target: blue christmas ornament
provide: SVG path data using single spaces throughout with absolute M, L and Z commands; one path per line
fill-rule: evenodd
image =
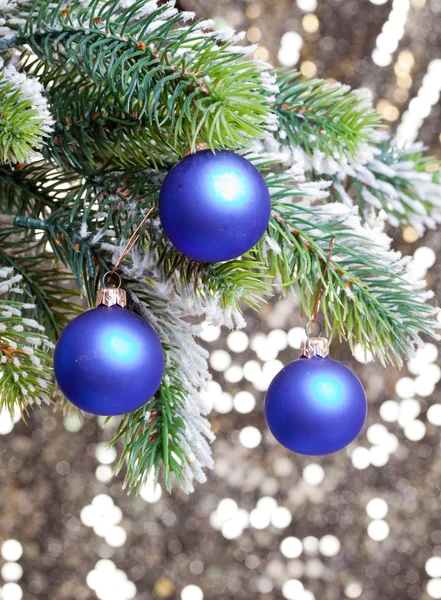
M 99 292 L 98 302 L 104 303 L 82 314 L 69 323 L 62 333 L 55 348 L 54 369 L 57 382 L 62 392 L 70 402 L 82 410 L 93 414 L 108 416 L 124 414 L 136 410 L 148 402 L 159 388 L 164 372 L 164 356 L 161 342 L 153 329 L 144 319 L 123 307 L 126 303 L 124 290 L 112 288 L 105 288 Z
M 159 198 L 159 215 L 164 231 L 174 246 L 184 254 L 193 259 L 204 262 L 219 262 L 238 257 L 252 248 L 262 237 L 269 223 L 271 207 L 269 191 L 262 175 L 246 158 L 229 151 L 219 151 L 215 153 L 209 150 L 203 150 L 186 157 L 173 167 L 164 181 Z
M 357 437 L 364 425 L 367 413 L 367 399 L 362 385 L 357 377 L 349 368 L 328 356 L 327 342 L 326 338 L 308 338 L 303 345 L 302 352 L 303 357 L 289 364 L 276 375 L 268 390 L 265 401 L 265 414 L 268 425 L 273 435 L 282 445 L 296 453 L 307 455 L 324 455 L 336 452 L 344 448 Z

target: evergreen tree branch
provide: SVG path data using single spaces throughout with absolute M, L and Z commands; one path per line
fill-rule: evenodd
M 422 145 L 416 145 L 410 148 L 399 149 L 387 138 L 380 142 L 375 152 L 374 158 L 365 165 L 354 166 L 354 173 L 342 181 L 334 177 L 334 182 L 332 198 L 349 205 L 358 205 L 365 221 L 373 223 L 380 211 L 383 218 L 388 220 L 395 227 L 410 225 L 422 236 L 426 228 L 434 229 L 441 220 L 441 197 L 440 162 L 433 157 L 424 155 Z
M 26 302 L 20 285 L 22 278 L 10 267 L 1 267 L 0 272 L 0 360 L 2 375 L 0 379 L 0 410 L 7 409 L 12 416 L 18 408 L 23 417 L 27 414 L 30 407 L 35 404 L 39 405 L 43 402 L 50 403 L 54 389 L 52 381 L 52 359 L 51 352 L 53 345 L 44 333 L 44 329 L 32 316 L 36 306 L 31 302 Z
M 29 79 L 23 74 L 19 74 L 13 66 L 4 67 L 3 61 L 0 57 L 0 163 L 23 163 L 32 159 L 51 131 L 53 122 L 48 110 L 47 103 L 41 92 L 42 86 L 37 81 Z
M 380 122 L 380 118 L 364 94 L 337 83 L 331 84 L 319 79 L 307 79 L 299 73 L 280 72 L 278 80 L 280 90 L 276 97 L 275 110 L 279 117 L 281 127 L 276 135 L 282 143 L 288 143 L 294 148 L 300 147 L 312 161 L 318 156 L 327 157 L 340 162 L 360 159 L 364 152 L 366 144 L 374 142 L 375 132 Z
M 391 241 L 387 236 L 362 226 L 359 219 L 350 208 L 338 203 L 320 206 L 304 201 L 294 204 L 289 200 L 292 196 L 288 181 L 277 177 L 268 183 L 277 188 L 273 196 L 273 215 L 270 227 L 270 236 L 280 249 L 277 254 L 273 254 L 271 264 L 273 276 L 279 275 L 284 285 L 298 284 L 303 310 L 309 316 L 315 299 L 318 281 L 322 281 L 325 289 L 321 307 L 326 328 L 331 337 L 335 335 L 341 339 L 347 339 L 352 349 L 358 343 L 385 364 L 391 363 L 402 364 L 402 357 L 412 355 L 415 344 L 420 344 L 422 335 L 439 339 L 435 317 L 437 310 L 426 302 L 434 294 L 424 291 L 425 282 L 413 281 L 406 269 L 408 261 L 389 249 Z M 336 238 L 334 252 L 328 269 L 324 270 L 332 238 Z
M 118 164 L 146 167 L 176 160 L 188 145 L 193 150 L 198 141 L 205 141 L 213 148 L 236 148 L 246 145 L 250 139 L 262 137 L 274 119 L 268 102 L 270 82 L 263 75 L 262 66 L 253 61 L 244 61 L 234 45 L 234 38 L 219 45 L 217 34 L 204 31 L 200 22 L 184 27 L 185 15 L 172 12 L 167 4 L 144 16 L 142 0 L 122 10 L 118 1 L 94 2 L 87 6 L 75 1 L 68 9 L 37 0 L 24 32 L 27 41 L 40 61 L 27 66 L 45 86 L 57 119 L 57 135 L 54 142 L 60 145 L 71 164 L 101 158 L 93 147 L 94 136 L 87 134 L 89 127 L 98 135 L 98 150 L 104 151 L 104 158 Z M 81 149 L 81 157 L 74 154 Z M 119 143 L 108 144 L 118 139 Z

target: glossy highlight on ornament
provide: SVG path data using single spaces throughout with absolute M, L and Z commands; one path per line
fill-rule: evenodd
M 264 179 L 256 167 L 244 157 L 229 151 L 219 151 L 215 153 L 209 150 L 203 150 L 187 156 L 171 169 L 163 184 L 159 199 L 159 215 L 165 233 L 175 247 L 190 258 L 203 262 L 220 262 L 240 256 L 252 248 L 262 237 L 269 223 L 271 209 L 270 194 Z
M 344 448 L 358 436 L 364 425 L 367 413 L 367 402 L 365 392 L 361 383 L 355 374 L 345 365 L 328 357 L 316 356 L 309 358 L 301 358 L 289 364 L 279 372 L 269 387 L 265 401 L 265 414 L 268 425 L 275 438 L 284 446 L 296 453 L 313 456 L 331 454 Z
M 159 388 L 164 372 L 164 356 L 161 343 L 155 331 L 146 321 L 136 314 L 118 305 L 112 306 L 99 306 L 84 313 L 69 323 L 61 335 L 55 349 L 54 360 L 54 369 L 57 382 L 62 392 L 70 402 L 82 410 L 93 414 L 107 416 L 120 415 L 136 410 L 148 402 Z

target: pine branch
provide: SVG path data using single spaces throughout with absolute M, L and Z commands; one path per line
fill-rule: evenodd
M 193 490 L 192 480 L 205 481 L 204 468 L 213 466 L 209 442 L 215 439 L 204 415 L 208 412 L 201 394 L 209 378 L 207 360 L 208 354 L 194 339 L 202 327 L 190 323 L 201 313 L 197 303 L 190 303 L 178 294 L 172 285 L 164 285 L 157 275 L 157 271 L 151 269 L 144 253 L 134 253 L 131 262 L 123 263 L 121 268 L 124 284 L 132 303 L 132 308 L 150 323 L 158 334 L 164 347 L 166 358 L 166 373 L 159 391 L 151 402 L 141 409 L 124 417 L 116 433 L 114 441 L 124 440 L 124 447 L 117 469 L 127 466 L 125 481 L 131 491 L 138 492 L 150 476 L 158 477 L 161 464 L 167 488 L 171 488 L 173 474 L 180 487 L 189 492 Z M 108 261 L 113 262 L 120 253 L 120 247 L 107 245 L 103 250 L 111 255 Z
M 44 333 L 44 328 L 32 317 L 35 307 L 33 303 L 24 301 L 23 292 L 20 286 L 22 279 L 20 275 L 15 274 L 11 267 L 2 267 L 0 272 L 0 350 L 1 375 L 0 380 L 0 410 L 7 409 L 12 416 L 18 407 L 23 416 L 27 414 L 29 408 L 34 404 L 40 405 L 42 401 L 50 404 L 54 388 L 52 382 L 52 362 L 51 351 L 53 345 Z
M 375 131 L 380 122 L 380 118 L 364 95 L 338 83 L 330 84 L 322 80 L 304 78 L 298 73 L 281 72 L 278 79 L 280 90 L 276 97 L 275 110 L 279 117 L 281 126 L 276 136 L 283 144 L 289 143 L 293 148 L 300 147 L 311 161 L 320 156 L 337 161 L 359 160 L 365 149 L 366 144 L 374 141 Z
M 441 220 L 441 198 L 440 163 L 434 157 L 422 155 L 424 148 L 420 145 L 402 149 L 397 148 L 387 137 L 377 147 L 374 159 L 365 165 L 354 166 L 354 174 L 341 181 L 334 179 L 333 198 L 350 205 L 354 204 L 359 206 L 365 220 L 372 223 L 380 211 L 383 217 L 396 227 L 410 225 L 422 236 L 426 228 L 434 229 Z
M 319 180 L 325 175 L 334 182 L 329 199 L 339 201 L 349 206 L 359 206 L 364 219 L 372 225 L 379 218 L 386 219 L 394 226 L 412 225 L 421 236 L 427 228 L 434 228 L 441 220 L 441 191 L 439 162 L 433 157 L 423 155 L 424 148 L 420 145 L 406 149 L 399 149 L 386 133 L 377 131 L 381 119 L 367 100 L 355 91 L 339 84 L 329 84 L 321 80 L 308 80 L 297 74 L 293 76 L 284 72 L 279 78 L 280 92 L 277 96 L 275 109 L 280 119 L 281 127 L 275 136 L 281 146 L 289 148 L 291 164 L 298 162 L 305 170 L 310 179 Z
M 42 86 L 37 81 L 27 78 L 24 74 L 20 74 L 11 66 L 4 67 L 3 61 L 0 57 L 0 163 L 22 163 L 31 160 L 35 155 L 36 150 L 40 148 L 52 129 L 53 122 L 48 110 L 46 101 L 41 94 Z
M 186 13 L 178 13 L 167 4 L 146 15 L 143 1 L 139 1 L 124 10 L 118 1 L 92 3 L 88 6 L 76 1 L 67 8 L 37 0 L 23 33 L 29 45 L 41 61 L 28 67 L 46 87 L 57 121 L 57 130 L 55 140 L 71 163 L 108 160 L 120 165 L 154 166 L 181 157 L 186 146 L 194 149 L 197 141 L 204 141 L 214 148 L 236 148 L 246 145 L 250 138 L 261 138 L 273 121 L 266 91 L 271 85 L 262 74 L 262 67 L 253 61 L 244 61 L 232 38 L 220 47 L 218 34 L 204 32 L 201 22 L 185 27 Z M 94 147 L 96 136 L 99 148 Z
M 317 282 L 322 281 L 325 289 L 321 307 L 326 328 L 331 337 L 335 335 L 341 339 L 347 339 L 352 349 L 358 343 L 378 357 L 382 364 L 393 363 L 402 365 L 402 357 L 412 355 L 415 344 L 420 344 L 422 335 L 439 338 L 435 319 L 436 309 L 426 302 L 433 294 L 424 291 L 424 282 L 412 281 L 406 270 L 407 260 L 402 258 L 400 254 L 389 250 L 391 240 L 385 235 L 361 226 L 360 221 L 349 208 L 337 203 L 321 206 L 315 206 L 306 201 L 293 204 L 288 200 L 292 195 L 288 180 L 279 176 L 269 180 L 269 184 L 277 190 L 273 195 L 273 215 L 270 228 L 270 236 L 282 251 L 272 256 L 271 264 L 273 276 L 280 276 L 284 285 L 299 285 L 299 294 L 305 314 L 310 315 L 316 294 Z M 333 256 L 326 274 L 325 268 L 331 240 L 336 238 Z

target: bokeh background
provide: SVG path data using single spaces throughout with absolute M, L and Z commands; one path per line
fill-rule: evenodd
M 26 424 L 0 414 L 0 592 L 2 600 L 155 600 L 168 597 L 173 600 L 338 600 L 342 599 L 381 600 L 427 600 L 441 598 L 441 464 L 440 447 L 441 405 L 438 383 L 441 377 L 437 346 L 429 342 L 402 370 L 384 369 L 358 350 L 353 358 L 346 345 L 332 344 L 332 355 L 353 368 L 366 386 L 370 412 L 365 430 L 351 447 L 331 457 L 310 459 L 293 455 L 276 444 L 267 431 L 262 410 L 264 393 L 277 370 L 297 357 L 303 328 L 294 294 L 264 306 L 259 314 L 248 313 L 246 331 L 225 333 L 208 326 L 203 335 L 214 377 L 206 396 L 213 405 L 211 420 L 218 439 L 212 445 L 217 466 L 191 496 L 147 486 L 140 498 L 127 497 L 119 479 L 110 478 L 117 454 L 105 446 L 113 427 L 90 417 L 83 422 L 46 409 L 36 410 Z M 182 0 L 180 6 L 205 18 L 214 18 L 218 27 L 227 25 L 246 30 L 249 43 L 260 43 L 257 55 L 276 64 L 299 69 L 307 76 L 318 76 L 370 89 L 376 107 L 403 143 L 421 139 L 433 153 L 440 154 L 441 0 Z M 440 233 L 431 232 L 419 241 L 412 228 L 394 234 L 397 249 L 413 255 L 411 267 L 415 275 L 426 276 L 437 297 L 441 293 L 440 269 L 436 261 L 441 241 Z

